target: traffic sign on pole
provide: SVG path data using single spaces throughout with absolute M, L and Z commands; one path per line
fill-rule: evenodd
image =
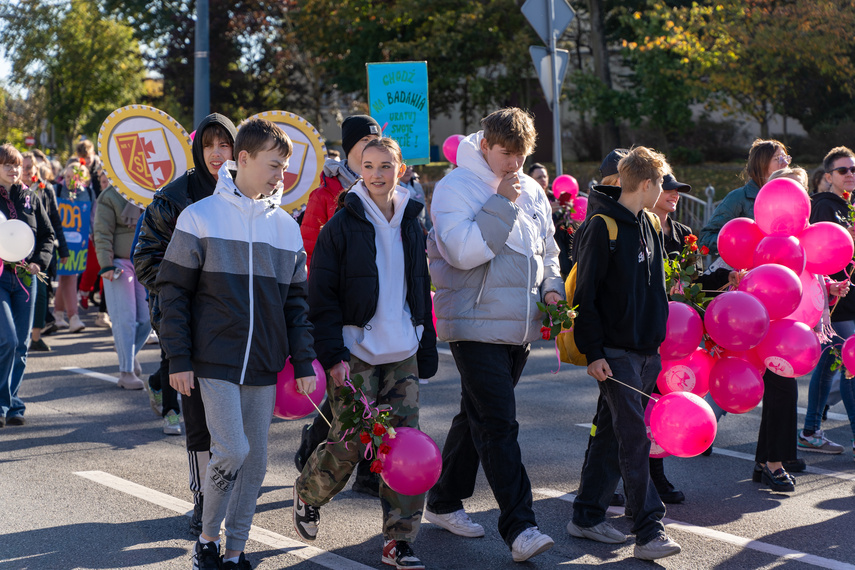
M 560 37 L 575 17 L 575 12 L 566 0 L 527 0 L 521 8 L 523 14 L 545 44 L 550 45 L 553 33 Z M 550 3 L 554 4 L 554 18 L 550 22 Z
M 34 136 L 27 136 L 24 140 L 26 146 L 30 147 L 34 145 L 36 141 Z
M 553 110 L 553 71 L 551 54 L 547 48 L 540 46 L 530 46 L 529 50 L 547 103 L 550 109 Z M 555 51 L 559 61 L 558 70 L 558 87 L 560 88 L 565 78 L 569 60 L 569 52 L 566 50 L 558 49 Z

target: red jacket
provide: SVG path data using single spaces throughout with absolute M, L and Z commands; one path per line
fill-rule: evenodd
M 331 177 L 321 174 L 321 185 L 311 192 L 301 226 L 301 233 L 303 241 L 303 245 L 307 255 L 307 268 L 310 268 L 310 262 L 320 230 L 335 213 L 337 208 L 337 199 L 343 188 L 337 177 Z

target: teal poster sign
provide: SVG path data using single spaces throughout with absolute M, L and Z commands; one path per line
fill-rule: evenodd
M 426 164 L 430 159 L 428 85 L 427 62 L 367 63 L 369 113 L 383 128 L 383 134 L 396 140 L 401 147 L 404 159 L 409 165 Z
M 58 209 L 69 251 L 69 257 L 66 263 L 58 263 L 57 270 L 57 275 L 74 275 L 83 273 L 86 268 L 89 240 L 91 202 L 73 201 L 63 198 L 58 198 Z

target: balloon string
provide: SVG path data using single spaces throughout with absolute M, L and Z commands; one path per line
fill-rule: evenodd
M 330 421 L 326 418 L 318 407 L 312 399 L 308 394 L 304 394 L 309 400 L 312 404 L 313 406 L 318 412 L 321 418 L 327 423 L 330 428 L 332 427 Z
M 632 390 L 633 390 L 650 399 L 654 399 L 651 396 L 636 388 L 620 381 L 612 377 L 607 377 L 607 379 L 612 380 Z
M 558 370 L 554 371 L 552 371 L 552 374 L 557 374 L 560 370 L 561 363 L 560 354 L 558 346 L 558 340 L 556 337 L 555 344 L 555 350 L 556 358 L 558 362 Z

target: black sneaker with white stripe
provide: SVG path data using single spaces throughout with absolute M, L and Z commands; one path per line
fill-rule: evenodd
M 297 489 L 296 482 L 295 482 L 293 494 L 293 520 L 295 529 L 302 538 L 309 541 L 315 540 L 318 530 L 320 517 L 319 512 L 319 508 L 308 504 L 300 498 Z
M 203 544 L 198 540 L 195 545 L 193 559 L 192 570 L 221 570 L 221 558 L 219 552 L 219 544 L 212 542 Z
M 416 556 L 407 541 L 390 540 L 385 542 L 382 557 L 382 563 L 393 566 L 400 570 L 424 570 L 425 566 Z

